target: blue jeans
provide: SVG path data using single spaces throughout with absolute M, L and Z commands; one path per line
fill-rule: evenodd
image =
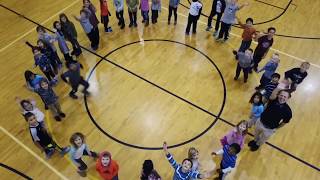
M 141 9 L 141 13 L 144 21 L 149 21 L 149 13 L 148 15 L 149 11 L 142 11 Z
M 251 44 L 252 40 L 246 41 L 242 40 L 240 47 L 238 51 L 239 52 L 245 52 L 245 50 L 249 49 Z

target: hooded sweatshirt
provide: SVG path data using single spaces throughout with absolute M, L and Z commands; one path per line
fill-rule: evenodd
M 99 158 L 96 163 L 96 169 L 99 173 L 101 177 L 105 180 L 112 180 L 112 178 L 118 174 L 119 167 L 116 161 L 112 160 L 111 155 L 109 152 L 105 151 L 105 152 L 100 153 Z M 101 160 L 104 155 L 105 155 L 109 156 L 110 160 L 108 166 L 104 166 L 101 162 Z

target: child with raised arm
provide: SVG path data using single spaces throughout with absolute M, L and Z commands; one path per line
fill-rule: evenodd
M 48 160 L 54 153 L 56 149 L 60 151 L 60 155 L 64 156 L 63 155 L 69 152 L 70 148 L 68 147 L 59 147 L 52 138 L 46 127 L 44 123 L 39 123 L 39 122 L 36 117 L 32 112 L 27 112 L 24 116 L 25 120 L 29 123 L 29 128 L 32 139 L 35 145 L 39 148 L 41 152 L 45 152 L 46 156 Z
M 192 168 L 193 164 L 191 159 L 184 159 L 182 162 L 182 164 L 178 164 L 174 159 L 173 157 L 168 151 L 167 143 L 165 141 L 163 144 L 163 149 L 166 156 L 169 162 L 174 169 L 174 174 L 172 179 L 175 180 L 184 180 L 192 178 L 196 179 L 200 179 L 207 178 L 211 176 L 211 173 L 207 172 L 208 173 L 201 174 L 197 171 L 193 171 Z
M 54 91 L 53 92 L 52 85 L 45 79 L 41 79 L 38 87 L 33 90 L 41 97 L 41 98 L 45 104 L 50 110 L 53 114 L 56 121 L 61 121 L 61 118 L 64 118 L 66 115 L 62 112 L 60 104 L 58 100 L 58 95 L 57 97 Z
M 246 22 L 244 25 L 242 22 L 238 17 L 236 17 L 240 26 L 243 30 L 242 37 L 242 41 L 240 47 L 238 51 L 241 52 L 245 52 L 245 50 L 249 49 L 253 38 L 254 38 L 256 34 L 256 30 L 253 26 L 253 20 L 252 18 L 248 18 L 247 17 Z
M 228 173 L 235 168 L 237 158 L 237 154 L 239 153 L 241 149 L 239 144 L 235 143 L 234 143 L 230 145 L 224 145 L 223 148 L 215 152 L 210 153 L 213 155 L 222 155 L 222 159 L 220 165 L 220 169 L 216 169 L 219 174 L 218 180 L 223 180 L 227 174 Z
M 260 81 L 260 85 L 254 89 L 258 90 L 264 88 L 264 87 L 267 83 L 271 81 L 271 77 L 275 72 L 279 64 L 280 60 L 279 55 L 278 53 L 274 53 L 271 58 L 262 68 L 257 71 L 258 73 L 264 71 L 263 76 L 262 74 Z
M 82 133 L 78 132 L 75 132 L 70 138 L 71 147 L 70 152 L 70 157 L 72 161 L 78 168 L 78 172 L 80 176 L 85 177 L 86 177 L 86 172 L 88 168 L 88 167 L 82 159 L 82 156 L 89 156 L 94 158 L 98 158 L 98 153 L 91 151 L 85 141 L 85 137 Z

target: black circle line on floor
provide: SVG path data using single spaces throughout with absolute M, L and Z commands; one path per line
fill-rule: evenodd
M 314 40 L 320 40 L 320 37 L 313 37 L 299 36 L 287 35 L 279 34 L 275 34 L 275 36 L 289 38 L 297 39 Z M 261 22 L 255 23 L 254 24 L 254 25 L 258 25 L 268 23 L 273 21 L 279 18 L 284 14 L 285 14 L 287 10 L 292 3 L 293 0 L 290 0 L 286 7 L 284 9 L 280 14 L 273 18 L 269 20 Z M 181 6 L 187 9 L 189 9 L 189 7 L 181 3 L 179 3 Z M 241 28 L 238 23 L 231 26 L 233 26 L 237 28 Z M 209 17 L 208 15 L 201 13 L 201 15 L 207 18 Z M 191 4 L 190 1 L 191 0 L 188 0 L 189 5 Z M 214 18 L 212 19 L 216 21 L 216 19 Z
M 123 70 L 148 83 L 175 97 L 181 100 L 198 109 L 199 109 L 215 118 L 209 126 L 203 131 L 194 137 L 190 139 L 183 142 L 177 144 L 171 145 L 167 148 L 175 148 L 180 146 L 185 145 L 197 139 L 209 131 L 215 124 L 219 118 L 223 111 L 225 105 L 226 99 L 226 87 L 224 79 L 221 72 L 212 59 L 202 52 L 194 47 L 181 42 L 171 40 L 161 39 L 147 39 L 143 42 L 169 42 L 179 44 L 187 47 L 192 49 L 196 51 L 205 57 L 215 68 L 218 72 L 222 82 L 224 94 L 223 97 L 223 101 L 220 109 L 218 115 L 216 115 L 193 103 L 185 99 L 154 83 L 135 73 L 106 58 L 110 55 L 120 49 L 126 47 L 130 45 L 141 43 L 141 41 L 137 41 L 126 44 L 119 47 L 111 51 L 99 61 L 97 63 L 91 70 L 87 79 L 89 81 L 91 76 L 95 70 L 102 61 L 106 61 Z M 92 115 L 89 109 L 87 102 L 87 98 L 84 96 L 85 107 L 90 118 L 94 125 L 104 134 L 111 139 L 123 145 L 134 148 L 146 150 L 161 150 L 163 147 L 148 147 L 140 146 L 124 142 L 111 135 L 103 129 L 101 128 Z
M 17 170 L 14 168 L 9 166 L 2 163 L 0 163 L 0 167 L 2 167 L 22 177 L 23 177 L 23 178 L 28 180 L 32 180 L 32 178 L 27 175 L 23 173 L 18 170 Z
M 320 171 L 320 167 L 318 167 L 310 163 L 309 163 L 302 159 L 279 147 L 268 142 L 266 144 L 279 151 L 302 163 L 307 166 L 315 170 Z M 47 30 L 53 33 L 54 32 L 50 29 L 44 26 L 43 26 L 29 18 L 1 4 L 0 5 L 0 6 L 9 11 L 33 23 L 39 26 L 41 26 Z M 85 47 L 80 45 L 81 48 L 89 52 L 94 55 L 103 59 L 103 57 L 95 52 Z M 229 125 L 234 127 L 235 125 L 232 123 L 220 117 L 219 120 L 220 120 L 225 123 Z M 248 134 L 251 136 L 252 136 L 252 134 Z M 213 116 L 215 116 L 214 114 Z

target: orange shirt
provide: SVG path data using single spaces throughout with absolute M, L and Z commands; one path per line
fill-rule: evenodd
M 108 16 L 109 12 L 108 13 L 108 8 L 107 1 L 105 0 L 100 0 L 100 6 L 101 12 L 101 16 Z
M 242 37 L 244 41 L 248 41 L 252 40 L 252 38 L 253 36 L 256 32 L 255 28 L 251 26 L 251 27 L 248 26 L 244 24 L 240 24 L 240 25 L 244 30 L 242 34 Z

